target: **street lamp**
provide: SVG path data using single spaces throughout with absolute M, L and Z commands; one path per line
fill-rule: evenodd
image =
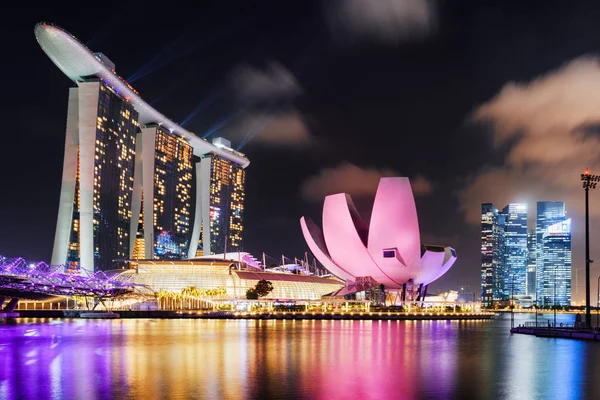
M 597 316 L 596 330 L 598 330 L 599 322 L 600 304 L 600 275 L 598 278 L 598 283 L 597 302 L 597 308 L 596 312 Z
M 591 326 L 590 292 L 590 261 L 591 263 L 589 252 L 589 189 L 595 189 L 598 181 L 600 181 L 600 176 L 591 174 L 587 168 L 581 176 L 582 185 L 585 191 L 585 243 L 586 281 L 586 320 L 585 318 L 586 328 L 590 328 Z
M 556 283 L 558 264 L 554 269 L 554 307 L 553 305 L 554 311 L 554 329 L 556 329 L 556 310 L 557 306 L 556 301 Z

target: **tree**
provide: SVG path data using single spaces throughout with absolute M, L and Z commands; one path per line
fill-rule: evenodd
M 246 298 L 250 300 L 254 300 L 267 295 L 273 290 L 273 286 L 271 281 L 265 280 L 261 280 L 257 282 L 255 287 L 247 290 L 246 294 Z
M 273 286 L 271 281 L 266 280 L 262 279 L 264 280 L 259 280 L 254 289 L 258 297 L 263 297 L 267 295 L 272 291 L 273 291 Z

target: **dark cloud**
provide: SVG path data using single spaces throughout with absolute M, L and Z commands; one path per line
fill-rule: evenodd
M 331 194 L 342 193 L 358 196 L 373 196 L 376 192 L 379 181 L 382 177 L 388 177 L 403 176 L 393 170 L 388 168 L 381 169 L 372 167 L 363 168 L 347 162 L 333 168 L 324 168 L 318 174 L 307 179 L 301 186 L 301 192 L 303 199 L 310 201 L 322 201 L 324 197 Z M 432 184 L 424 177 L 419 175 L 411 182 L 414 195 L 425 195 L 430 193 L 433 189 Z

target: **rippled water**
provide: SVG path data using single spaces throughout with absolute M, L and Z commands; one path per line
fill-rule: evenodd
M 278 399 L 282 398 L 337 399 L 600 399 L 600 343 L 509 335 L 510 320 L 506 317 L 492 321 L 380 321 L 163 320 L 122 320 L 102 321 L 21 319 L 16 323 L 0 323 L 0 399 L 96 399 L 131 398 L 156 399 L 179 398 L 208 399 Z M 574 316 L 558 316 L 559 322 L 571 322 Z M 517 322 L 534 316 L 517 316 Z

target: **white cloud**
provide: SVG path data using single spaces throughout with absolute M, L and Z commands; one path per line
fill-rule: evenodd
M 347 0 L 329 1 L 325 0 L 326 17 L 335 39 L 341 42 L 364 40 L 374 40 L 382 42 L 393 43 L 425 36 L 435 29 L 437 17 L 437 13 L 434 2 L 429 0 Z

